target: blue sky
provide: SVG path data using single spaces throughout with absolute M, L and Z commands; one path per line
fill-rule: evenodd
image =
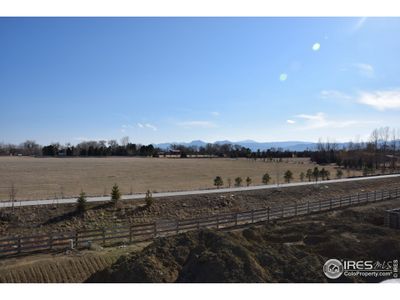
M 0 18 L 0 142 L 18 143 L 30 138 L 42 143 L 70 141 L 74 144 L 86 139 L 118 139 L 128 135 L 133 142 L 152 143 L 201 139 L 206 141 L 229 140 L 283 141 L 290 140 L 316 141 L 320 137 L 344 141 L 358 137 L 365 140 L 373 128 L 384 126 L 400 128 L 400 18 Z

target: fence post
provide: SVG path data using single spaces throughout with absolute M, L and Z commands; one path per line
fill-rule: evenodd
M 75 233 L 75 247 L 78 248 L 78 241 L 79 243 L 78 239 L 78 236 L 79 234 L 77 230 Z
M 377 193 L 375 189 L 374 194 L 374 202 L 378 201 L 377 200 Z
M 254 223 L 254 208 L 251 212 L 251 223 Z
M 297 202 L 295 202 L 295 216 L 297 216 Z
M 53 236 L 51 233 L 49 236 L 49 249 L 52 250 L 53 246 Z
M 268 205 L 267 210 L 267 221 L 269 224 L 270 218 L 270 208 Z
M 319 210 L 320 212 L 322 208 L 321 203 L 321 199 L 319 199 Z
M 106 243 L 106 233 L 105 235 L 106 232 L 104 226 L 102 229 L 103 247 Z
M 384 200 L 384 190 L 381 191 L 382 197 L 381 195 L 381 200 Z
M 339 201 L 339 207 L 342 207 L 342 196 L 340 196 Z
M 329 201 L 329 209 L 332 210 L 332 198 L 330 198 Z
M 21 238 L 18 238 L 18 246 L 17 244 L 18 249 L 17 247 L 18 251 L 17 249 L 18 253 L 21 253 L 22 248 L 21 250 L 22 247 L 21 242 Z
M 360 193 L 358 193 L 357 196 L 357 201 L 359 205 L 360 203 Z

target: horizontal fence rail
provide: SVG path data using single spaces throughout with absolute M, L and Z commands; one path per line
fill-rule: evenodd
M 151 240 L 155 238 L 169 236 L 189 231 L 198 230 L 205 228 L 218 229 L 231 228 L 253 224 L 306 215 L 314 213 L 380 201 L 399 198 L 400 196 L 400 188 L 388 190 L 382 190 L 328 199 L 298 203 L 291 205 L 271 207 L 248 211 L 229 213 L 190 219 L 179 219 L 173 220 L 169 219 L 159 220 L 153 223 L 133 224 L 108 228 L 104 228 L 56 233 L 50 233 L 27 236 L 5 237 L 0 237 L 0 257 L 6 257 L 11 255 L 28 254 L 36 252 L 42 252 L 54 250 L 63 250 L 77 248 L 88 248 L 94 243 L 104 246 L 108 246 L 122 244 L 128 244 Z

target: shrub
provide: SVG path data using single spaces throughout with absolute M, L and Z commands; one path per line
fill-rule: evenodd
M 214 186 L 216 186 L 218 188 L 222 186 L 223 185 L 223 181 L 221 177 L 220 176 L 216 176 L 214 180 Z
M 315 180 L 316 181 L 318 181 L 320 175 L 320 171 L 319 171 L 318 167 L 315 167 L 312 173 Z
M 252 179 L 249 177 L 246 178 L 246 183 L 247 187 L 250 186 L 251 182 L 252 184 Z
M 307 177 L 309 182 L 310 182 L 313 176 L 313 171 L 310 169 L 308 169 L 306 173 L 306 177 Z
M 85 212 L 87 208 L 87 202 L 86 195 L 82 190 L 77 200 L 77 211 L 81 213 Z
M 267 184 L 268 184 L 271 179 L 270 175 L 267 173 L 265 173 L 262 178 L 262 183 Z
M 242 181 L 243 181 L 241 177 L 236 177 L 235 180 L 235 185 L 236 187 L 240 187 L 242 183 Z
M 154 197 L 153 199 L 152 194 L 150 190 L 147 190 L 145 197 L 145 202 L 147 207 L 148 207 L 152 206 L 154 202 Z
M 284 174 L 284 178 L 287 183 L 291 183 L 290 182 L 293 178 L 293 173 L 289 170 L 287 170 Z

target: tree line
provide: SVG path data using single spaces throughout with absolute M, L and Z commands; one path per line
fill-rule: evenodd
M 384 127 L 373 130 L 368 141 L 364 142 L 362 141 L 350 142 L 344 147 L 340 148 L 337 143 L 328 141 L 324 142 L 320 140 L 315 151 L 310 152 L 310 159 L 318 164 L 335 164 L 348 170 L 351 169 L 361 170 L 365 176 L 380 171 L 382 174 L 388 171 L 396 171 L 399 169 L 400 155 L 400 130 L 392 129 L 388 127 Z
M 391 129 L 387 126 L 373 130 L 368 141 L 351 141 L 345 144 L 339 144 L 328 140 L 324 143 L 321 139 L 317 144 L 315 149 L 302 151 L 292 151 L 274 148 L 254 151 L 243 146 L 230 144 L 208 144 L 204 146 L 188 146 L 176 144 L 170 146 L 171 150 L 179 150 L 174 153 L 183 158 L 193 155 L 197 155 L 213 157 L 245 158 L 257 160 L 270 161 L 278 159 L 280 162 L 283 158 L 300 157 L 308 157 L 314 162 L 321 165 L 328 164 L 335 164 L 348 170 L 362 170 L 365 175 L 372 174 L 379 170 L 384 174 L 387 170 L 394 171 L 399 169 L 400 151 L 400 130 Z M 18 145 L 0 143 L 0 155 L 60 156 L 148 156 L 159 157 L 169 152 L 164 149 L 160 149 L 151 144 L 143 145 L 129 142 L 129 137 L 124 137 L 120 141 L 114 140 L 86 141 L 73 145 L 69 143 L 62 145 L 58 143 L 52 143 L 43 147 L 30 139 Z

